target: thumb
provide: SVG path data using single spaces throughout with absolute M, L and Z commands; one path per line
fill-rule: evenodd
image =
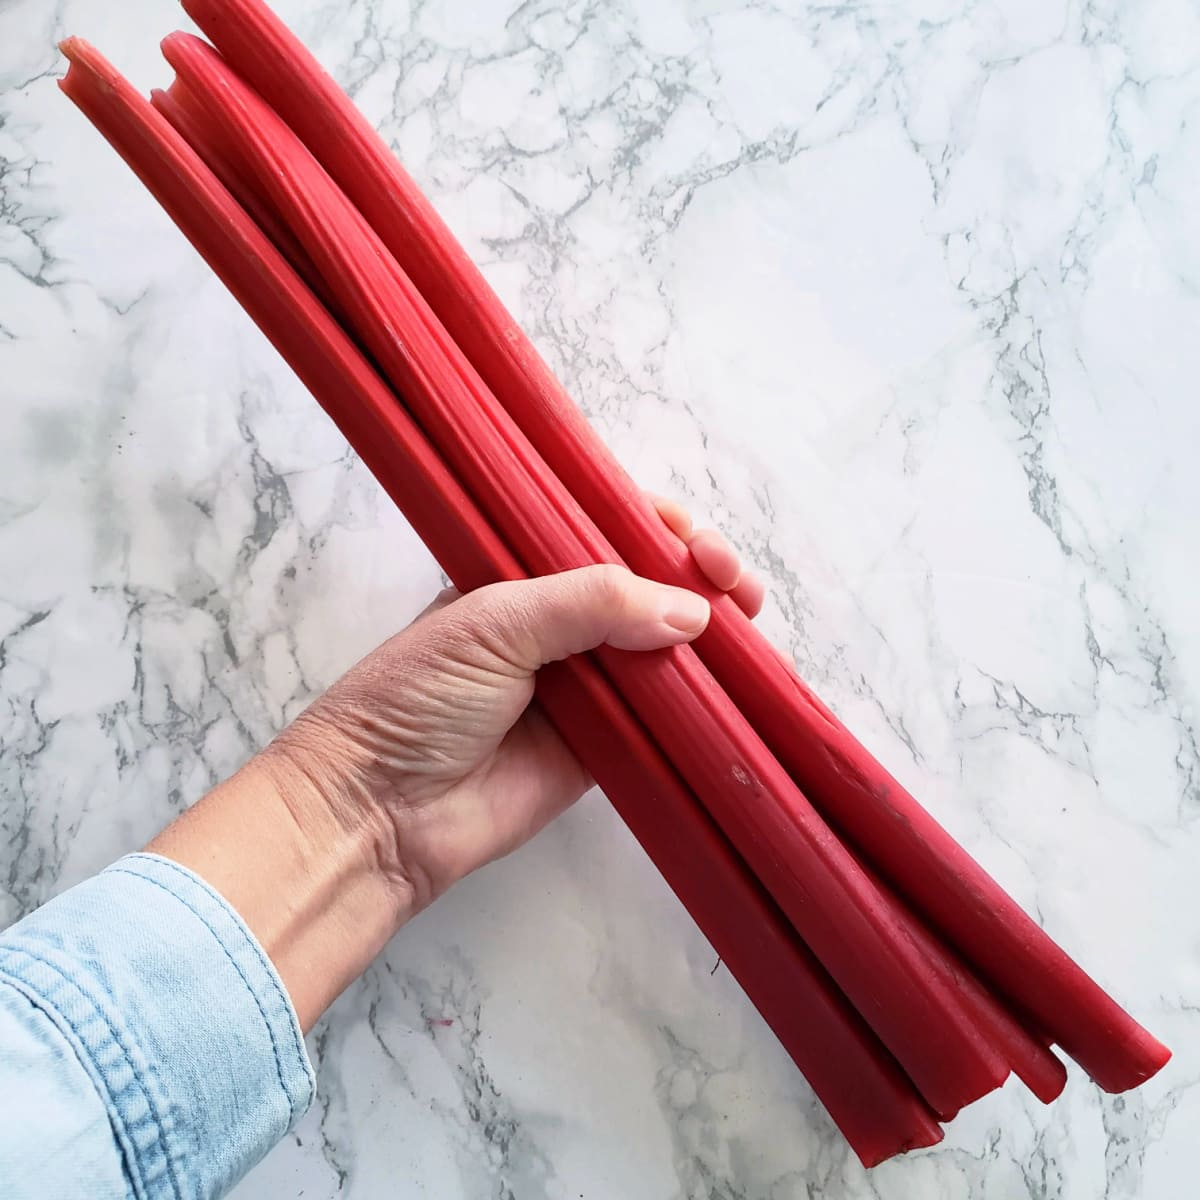
M 606 644 L 626 650 L 653 650 L 691 641 L 705 630 L 710 614 L 709 603 L 698 594 L 642 578 L 616 565 L 595 565 L 540 578 L 497 584 L 477 590 L 454 605 L 455 616 L 467 623 L 467 631 L 480 639 L 499 656 L 522 672 L 532 673 L 545 664 Z

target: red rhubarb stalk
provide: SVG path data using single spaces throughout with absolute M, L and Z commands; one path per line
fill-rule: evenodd
M 186 90 L 177 80 L 167 92 L 157 89 L 151 92 L 150 101 L 196 151 L 221 183 L 235 196 L 254 222 L 282 252 L 312 290 L 319 295 L 327 289 L 294 235 L 253 189 L 238 188 L 246 174 L 233 158 L 234 151 L 229 145 L 218 140 L 211 122 L 205 121 L 202 109 L 187 94 Z
M 539 675 L 539 697 L 561 733 L 604 789 L 807 1078 L 866 1166 L 941 1138 L 941 1130 L 905 1076 L 829 979 L 613 690 L 587 658 L 578 656 Z M 521 568 L 365 358 L 248 215 L 173 128 L 87 43 L 71 38 L 61 47 L 72 65 L 60 86 L 136 173 L 328 413 L 460 589 L 523 576 Z
M 728 596 L 714 590 L 592 429 L 442 220 L 352 102 L 261 0 L 183 0 L 183 6 L 240 74 L 278 111 L 368 219 L 500 401 L 630 567 L 640 573 L 707 594 L 713 606 L 712 621 L 695 647 L 718 681 L 808 796 L 894 887 L 1001 993 L 1020 1006 L 1107 1091 L 1121 1091 L 1137 1085 L 1165 1065 L 1170 1052 L 1086 975 L 865 749 L 778 655 Z
M 635 712 L 822 963 L 939 1115 L 947 1116 L 997 1086 L 1009 1069 L 968 1016 L 959 998 L 929 966 L 894 913 L 688 647 L 643 654 L 600 648 L 597 657 Z M 539 575 L 619 559 L 498 403 L 371 228 L 282 121 L 205 42 L 177 33 L 163 42 L 165 56 L 227 137 L 320 271 L 354 334 L 528 571 Z
M 945 946 L 931 930 L 914 917 L 909 929 L 918 946 L 924 950 L 933 968 L 950 988 L 957 990 L 978 1028 L 985 1034 L 1017 1076 L 1039 1100 L 1047 1105 L 1060 1095 L 1067 1081 L 1066 1068 L 1044 1039 L 1034 1035 L 975 975 L 961 958 Z M 860 864 L 877 889 L 901 909 L 905 908 L 904 903 L 872 868 L 859 859 Z
M 538 678 L 538 697 L 551 713 L 589 687 L 600 693 L 591 718 L 556 724 L 567 743 L 582 761 L 595 763 L 593 777 L 800 1069 L 864 1165 L 870 1167 L 905 1150 L 932 1145 L 943 1138 L 939 1123 L 905 1074 L 801 940 L 784 915 L 670 765 L 652 745 L 654 770 L 629 752 L 636 742 L 624 725 L 634 719 L 598 671 L 592 670 L 582 684 L 569 676 L 570 662 L 543 669 Z
M 310 288 L 326 306 L 332 309 L 333 301 L 328 288 L 297 239 L 258 190 L 248 185 L 249 173 L 238 163 L 236 147 L 222 137 L 218 126 L 207 117 L 202 107 L 180 82 L 176 80 L 168 90 L 154 89 L 150 95 L 151 102 L 199 155 L 221 183 L 234 197 L 254 222 L 271 240 Z

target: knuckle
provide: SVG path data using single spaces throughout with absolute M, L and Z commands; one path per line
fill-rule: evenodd
M 537 624 L 531 605 L 528 584 L 522 581 L 497 583 L 480 589 L 466 597 L 469 603 L 455 607 L 461 610 L 461 621 L 450 635 L 472 648 L 465 653 L 479 655 L 489 668 L 507 673 L 524 671 L 526 662 L 533 653 L 532 636 Z
M 590 585 L 602 603 L 614 607 L 621 606 L 627 603 L 633 576 L 627 568 L 614 564 L 597 564 L 589 570 Z
M 622 620 L 629 617 L 635 605 L 634 575 L 624 566 L 605 563 L 588 569 L 587 590 L 591 592 L 590 603 L 594 610 L 606 620 Z

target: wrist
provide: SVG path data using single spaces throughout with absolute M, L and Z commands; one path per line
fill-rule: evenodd
M 278 789 L 304 812 L 319 811 L 316 823 L 328 823 L 342 841 L 357 846 L 381 886 L 387 888 L 395 903 L 409 917 L 427 906 L 448 887 L 426 864 L 416 847 L 420 839 L 405 836 L 395 814 L 404 807 L 402 799 L 388 794 L 380 781 L 379 763 L 362 741 L 314 708 L 305 712 L 281 733 L 259 757 L 275 779 Z
M 412 890 L 380 858 L 377 839 L 368 815 L 356 813 L 341 793 L 331 800 L 323 759 L 303 753 L 299 747 L 274 745 L 201 800 L 149 845 L 148 849 L 180 862 L 207 881 L 242 917 L 278 970 L 305 1032 L 350 982 L 362 972 L 415 909 Z

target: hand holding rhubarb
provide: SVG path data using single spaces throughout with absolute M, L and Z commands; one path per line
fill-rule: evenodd
M 991 985 L 1014 1001 L 1105 1088 L 1116 1092 L 1135 1086 L 1163 1067 L 1169 1053 L 1045 934 L 849 732 L 744 618 L 730 598 L 710 591 L 714 617 L 695 650 L 809 799 L 834 827 Z M 593 430 L 416 184 L 345 94 L 262 0 L 183 0 L 184 7 L 227 60 L 285 120 L 369 222 L 492 391 L 555 473 L 571 483 L 574 497 L 630 568 L 649 576 L 704 592 L 708 585 L 691 558 L 667 537 L 643 496 Z
M 535 690 L 561 742 L 602 787 L 791 1054 L 865 1163 L 938 1140 L 936 1123 L 998 1085 L 1011 1069 L 1045 1102 L 1060 1092 L 1066 1075 L 1049 1045 L 1059 1043 L 1112 1091 L 1134 1086 L 1160 1068 L 1170 1054 L 1089 978 L 948 836 L 862 747 L 748 623 L 763 595 L 721 542 L 691 532 L 685 514 L 645 497 L 616 464 L 419 190 L 344 95 L 260 0 L 185 0 L 185 6 L 222 53 L 187 35 L 171 35 L 163 47 L 179 78 L 149 106 L 95 52 L 75 41 L 64 47 L 75 64 L 63 87 L 137 172 L 314 393 L 461 589 L 603 563 L 610 574 L 626 565 L 707 599 L 712 616 L 694 651 L 682 645 L 634 655 L 604 636 L 539 672 Z M 391 718 L 374 711 L 365 730 L 341 718 L 336 696 L 308 722 L 340 747 L 336 772 L 365 789 L 418 797 L 427 779 L 413 744 L 392 755 Z M 500 654 L 519 681 L 510 698 L 529 700 L 530 674 L 542 653 Z M 435 837 L 429 895 L 478 854 L 442 861 L 443 838 Z M 489 777 L 510 760 L 496 725 L 484 725 Z
M 351 669 L 246 768 L 167 829 L 148 847 L 200 873 L 240 911 L 273 957 L 306 1031 L 341 991 L 369 964 L 395 930 L 466 874 L 518 847 L 580 795 L 591 781 L 532 698 L 537 668 L 604 643 L 628 649 L 650 649 L 692 640 L 708 621 L 708 604 L 703 598 L 611 568 L 594 567 L 550 578 L 497 584 L 461 598 L 447 592 L 410 626 Z M 286 848 L 269 829 L 274 824 L 293 835 Z M 257 849 L 267 840 L 276 848 L 268 856 Z
M 535 673 L 544 666 L 603 645 L 639 652 L 692 641 L 708 623 L 708 603 L 696 594 L 641 579 L 620 568 L 595 566 L 544 578 L 494 584 L 461 597 L 449 591 L 408 628 L 359 663 L 279 737 L 271 753 L 302 760 L 333 806 L 367 813 L 380 834 L 379 859 L 411 893 L 415 907 L 424 907 L 464 875 L 521 845 L 591 786 L 589 776 L 533 701 Z

